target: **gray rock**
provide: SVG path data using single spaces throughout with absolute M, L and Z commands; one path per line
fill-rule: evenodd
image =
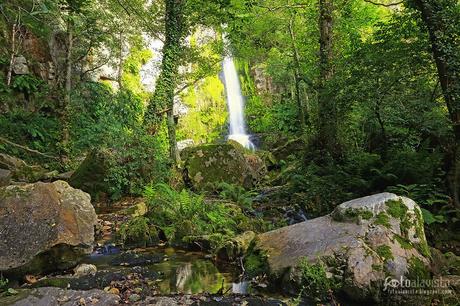
M 91 203 L 89 195 L 80 190 L 74 189 L 62 180 L 51 183 L 39 183 L 4 187 L 0 188 L 0 251 L 0 272 L 17 276 L 70 268 L 76 265 L 81 258 L 92 251 L 92 247 L 94 240 L 94 228 L 97 218 L 94 208 Z
M 28 67 L 26 58 L 24 56 L 20 55 L 21 56 L 17 56 L 14 58 L 14 62 L 13 69 L 14 73 L 18 75 L 22 75 L 29 74 L 29 67 Z
M 138 294 L 131 294 L 129 297 L 129 301 L 134 302 L 136 302 L 140 300 L 141 298 L 142 297 Z
M 95 275 L 97 271 L 97 267 L 95 265 L 91 264 L 81 264 L 74 268 L 74 274 L 76 277 L 80 277 L 90 275 Z
M 68 290 L 52 287 L 44 287 L 31 290 L 28 296 L 15 302 L 13 306 L 64 306 L 87 305 L 103 306 L 118 305 L 120 298 L 116 295 L 100 290 L 96 289 L 85 291 Z
M 421 263 L 423 268 L 427 270 L 429 263 L 429 253 L 423 228 L 423 222 L 420 209 L 415 202 L 407 198 L 388 193 L 383 193 L 350 201 L 339 205 L 332 214 L 303 222 L 258 235 L 255 242 L 257 254 L 265 254 L 265 259 L 274 278 L 290 277 L 292 281 L 299 282 L 298 262 L 305 257 L 309 262 L 314 263 L 320 260 L 326 264 L 329 270 L 344 276 L 342 289 L 355 299 L 373 298 L 376 292 L 381 292 L 381 285 L 388 275 L 395 278 L 406 277 L 413 268 L 414 261 Z M 342 267 L 337 262 L 345 262 Z
M 11 171 L 3 169 L 0 169 L 0 187 L 6 186 L 10 184 L 11 178 L 12 176 Z

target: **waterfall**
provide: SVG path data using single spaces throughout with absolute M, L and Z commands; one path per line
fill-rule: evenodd
M 224 79 L 229 116 L 230 125 L 228 138 L 237 141 L 245 147 L 252 150 L 255 148 L 253 144 L 250 140 L 250 135 L 247 134 L 244 116 L 244 101 L 238 76 L 234 62 L 233 57 L 227 54 L 223 61 L 223 69 Z

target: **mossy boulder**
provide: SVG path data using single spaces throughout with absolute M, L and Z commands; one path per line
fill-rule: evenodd
M 111 154 L 109 151 L 97 150 L 92 150 L 86 157 L 80 166 L 77 168 L 68 181 L 71 186 L 82 190 L 90 194 L 93 200 L 97 201 L 106 194 L 109 194 L 109 186 L 107 182 L 108 173 L 110 168 L 110 163 L 109 163 Z
M 262 160 L 250 152 L 245 150 L 242 146 L 236 143 L 225 143 L 223 144 L 210 144 L 187 148 L 183 150 L 181 154 L 184 161 L 184 180 L 189 186 L 199 190 L 208 190 L 214 188 L 215 185 L 222 182 L 239 185 L 248 188 L 252 187 L 261 177 L 264 166 Z
M 0 188 L 0 273 L 13 278 L 26 274 L 32 274 L 48 272 L 61 269 L 67 269 L 76 265 L 82 258 L 91 252 L 94 240 L 94 228 L 97 218 L 88 194 L 73 188 L 63 181 L 57 181 L 52 183 L 39 183 L 20 185 L 13 185 Z
M 258 235 L 255 241 L 254 254 L 265 254 L 269 273 L 273 279 L 288 279 L 302 287 L 299 264 L 302 259 L 314 264 L 320 261 L 325 263 L 329 278 L 333 277 L 340 282 L 340 290 L 355 300 L 369 300 L 380 301 L 388 297 L 383 286 L 387 277 L 395 279 L 417 277 L 430 278 L 429 267 L 430 259 L 423 227 L 423 221 L 420 209 L 414 201 L 389 193 L 383 193 L 350 201 L 339 205 L 332 214 L 303 222 Z

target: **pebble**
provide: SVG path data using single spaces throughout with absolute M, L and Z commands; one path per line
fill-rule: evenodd
M 133 294 L 129 296 L 129 300 L 132 302 L 136 302 L 140 300 L 141 298 L 139 294 Z

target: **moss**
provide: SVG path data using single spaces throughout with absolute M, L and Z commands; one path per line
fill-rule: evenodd
M 410 220 L 409 216 L 404 216 L 406 217 L 403 217 L 400 223 L 400 230 L 402 235 L 407 237 L 409 232 L 409 230 L 412 226 L 412 224 Z
M 420 241 L 416 247 L 419 252 L 426 257 L 430 258 L 431 257 L 431 253 L 424 233 L 424 222 L 421 211 L 419 208 L 415 208 L 416 220 L 415 225 L 415 229 L 416 235 L 417 237 Z
M 69 180 L 69 183 L 72 187 L 80 189 L 90 194 L 92 199 L 98 200 L 102 192 L 103 193 L 108 193 L 109 187 L 106 181 L 109 168 L 108 152 L 93 150 L 85 159 Z
M 389 217 L 385 212 L 380 212 L 376 217 L 375 224 L 385 226 L 386 228 L 390 228 Z
M 244 257 L 243 264 L 245 271 L 249 277 L 254 277 L 265 274 L 269 274 L 270 271 L 266 251 L 262 250 L 257 247 L 257 240 L 253 239 L 250 243 L 246 254 Z
M 385 261 L 387 260 L 394 259 L 394 257 L 389 246 L 385 245 L 380 245 L 382 246 L 377 247 L 376 251 L 378 255 L 384 259 Z
M 57 277 L 55 278 L 47 278 L 40 280 L 32 286 L 33 288 L 38 287 L 56 287 L 64 289 L 69 287 L 71 279 L 62 277 Z
M 326 266 L 323 261 L 319 261 L 313 264 L 309 262 L 307 258 L 302 258 L 299 263 L 299 267 L 301 274 L 301 278 L 302 290 L 307 296 L 316 298 L 319 301 L 325 301 L 330 295 L 331 290 L 334 290 L 340 287 L 340 283 L 333 278 L 328 278 L 327 273 Z
M 383 266 L 379 264 L 372 264 L 372 269 L 376 271 L 383 271 Z
M 411 257 L 409 260 L 409 265 L 408 272 L 406 276 L 410 279 L 414 280 L 431 279 L 431 275 L 424 263 L 418 258 L 416 257 Z
M 337 221 L 349 221 L 358 222 L 360 219 L 367 220 L 371 219 L 373 217 L 373 213 L 367 209 L 363 209 L 347 208 L 343 213 L 337 212 L 336 211 L 333 215 L 333 219 Z
M 387 212 L 393 217 L 402 220 L 405 216 L 408 210 L 407 206 L 404 204 L 402 200 L 388 200 L 386 203 L 387 208 L 388 206 Z
M 410 249 L 414 248 L 414 247 L 411 242 L 407 239 L 399 235 L 395 235 L 394 237 L 395 239 L 400 245 L 403 249 Z

